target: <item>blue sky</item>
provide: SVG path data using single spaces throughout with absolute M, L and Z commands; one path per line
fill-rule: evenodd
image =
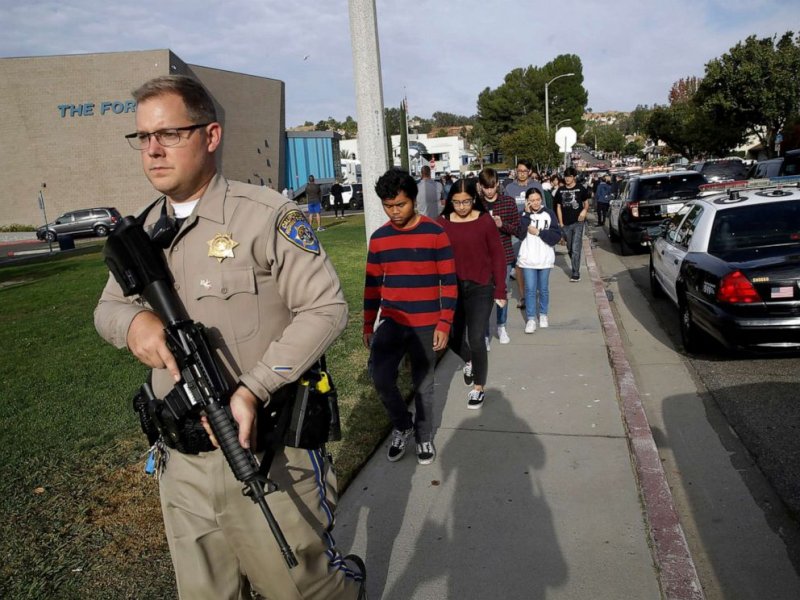
M 486 0 L 376 0 L 385 105 L 397 106 L 406 93 L 412 114 L 428 118 L 435 110 L 470 115 L 475 113 L 477 96 L 484 87 L 497 87 L 512 68 L 543 65 L 561 53 L 580 55 L 590 106 L 594 111 L 631 110 L 638 104 L 665 103 L 671 84 L 682 76 L 702 76 L 705 64 L 749 35 L 772 36 L 800 26 L 800 3 L 796 0 L 562 0 L 558 2 Z M 170 48 L 185 62 L 283 80 L 286 84 L 287 126 L 328 118 L 356 117 L 348 7 L 347 0 L 309 0 L 294 2 L 267 0 L 167 0 L 120 3 L 88 1 L 0 0 L 0 57 L 143 50 Z

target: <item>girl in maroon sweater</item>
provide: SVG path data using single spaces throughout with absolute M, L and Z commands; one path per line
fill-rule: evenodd
M 458 285 L 458 297 L 449 346 L 466 362 L 463 372 L 465 383 L 474 387 L 468 394 L 468 409 L 479 409 L 484 400 L 484 389 L 488 373 L 488 357 L 484 339 L 484 335 L 494 300 L 500 308 L 506 305 L 506 265 L 505 254 L 495 222 L 478 199 L 476 183 L 469 179 L 459 179 L 450 189 L 440 221 L 448 235 L 454 255 Z

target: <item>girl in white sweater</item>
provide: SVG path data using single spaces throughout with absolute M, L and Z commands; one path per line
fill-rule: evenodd
M 555 261 L 554 247 L 561 238 L 562 234 L 555 213 L 544 205 L 540 192 L 534 188 L 529 188 L 526 193 L 524 211 L 521 219 L 518 237 L 522 238 L 516 265 L 522 269 L 525 287 L 526 333 L 533 333 L 536 328 L 537 308 L 540 328 L 548 327 L 549 287 L 549 275 Z

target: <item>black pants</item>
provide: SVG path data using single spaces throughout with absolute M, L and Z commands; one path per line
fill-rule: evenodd
M 465 361 L 472 361 L 472 366 L 475 385 L 485 386 L 488 374 L 488 356 L 485 344 L 484 335 L 492 309 L 494 290 L 494 285 L 482 285 L 469 281 L 458 281 L 458 299 L 449 346 Z
M 414 427 L 417 443 L 433 441 L 434 370 L 436 358 L 433 348 L 433 328 L 419 329 L 399 324 L 390 319 L 385 319 L 375 332 L 372 340 L 370 353 L 371 375 L 376 389 L 388 413 L 394 428 L 402 431 Z M 412 380 L 415 392 L 415 414 L 413 419 L 399 390 L 397 383 L 399 365 L 407 353 L 410 359 Z
M 335 216 L 339 216 L 340 211 L 343 218 L 344 214 L 345 206 L 343 202 L 344 201 L 340 199 L 338 200 L 334 200 L 334 208 Z
M 609 203 L 605 202 L 598 202 L 596 207 L 598 222 L 598 226 L 602 226 L 606 218 L 609 207 Z

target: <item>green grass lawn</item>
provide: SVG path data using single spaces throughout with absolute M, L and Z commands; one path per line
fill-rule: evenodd
M 176 595 L 158 504 L 157 482 L 142 473 L 146 443 L 131 407 L 131 395 L 143 381 L 147 371 L 125 351 L 118 351 L 99 338 L 93 327 L 93 311 L 108 274 L 98 250 L 84 255 L 62 255 L 43 262 L 0 268 L 0 437 L 2 443 L 0 493 L 3 517 L 0 532 L 0 598 L 170 598 Z M 350 321 L 344 334 L 328 351 L 328 364 L 339 392 L 343 439 L 331 447 L 343 489 L 388 431 L 388 420 L 365 372 L 368 354 L 361 341 L 361 300 L 366 247 L 363 216 L 351 216 L 345 221 L 325 223 L 329 228 L 319 235 L 340 276 L 350 310 Z

